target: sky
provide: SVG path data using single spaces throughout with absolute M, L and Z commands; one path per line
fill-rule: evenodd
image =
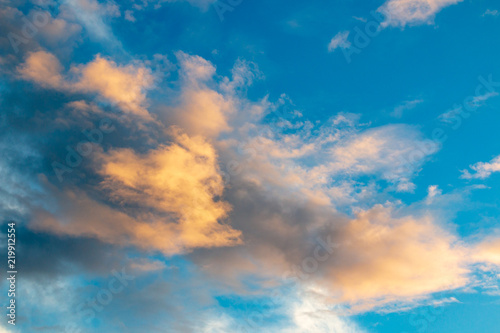
M 247 0 L 0 0 L 0 201 L 2 265 L 1 300 L 4 311 L 0 332 L 204 332 L 365 333 L 500 332 L 497 319 L 500 308 L 500 135 L 500 5 L 494 0 L 251 1 Z M 16 325 L 9 324 L 7 265 L 9 223 L 16 228 Z

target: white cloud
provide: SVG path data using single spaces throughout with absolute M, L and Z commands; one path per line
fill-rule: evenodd
M 472 165 L 469 167 L 476 173 L 470 173 L 469 170 L 462 170 L 461 178 L 466 179 L 484 179 L 489 177 L 492 173 L 500 171 L 500 156 L 494 158 L 489 162 L 479 162 Z
M 433 202 L 434 198 L 442 194 L 442 190 L 439 189 L 437 185 L 432 185 L 428 187 L 428 193 L 426 201 L 427 201 L 427 204 L 429 204 Z
M 333 37 L 328 45 L 328 51 L 331 52 L 335 51 L 338 47 L 345 49 L 349 48 L 352 44 L 348 41 L 349 31 L 343 31 L 338 33 Z
M 289 311 L 295 326 L 292 328 L 282 330 L 287 333 L 301 333 L 308 332 L 327 333 L 331 332 L 342 333 L 361 333 L 366 332 L 359 327 L 348 317 L 343 315 L 339 310 L 339 306 L 328 304 L 321 294 L 313 290 L 309 290 L 300 293 L 300 297 L 296 301 L 290 300 L 291 305 Z
M 412 100 L 406 101 L 394 108 L 393 113 L 392 111 L 391 115 L 397 118 L 401 118 L 404 112 L 405 111 L 410 110 L 414 108 L 418 105 L 422 103 L 424 101 L 421 99 L 415 99 L 417 100 Z
M 461 117 L 467 118 L 467 113 L 464 109 L 464 106 L 459 105 L 439 115 L 438 118 L 442 122 L 451 124 L 460 121 Z M 497 92 L 490 92 L 482 95 L 475 96 L 468 100 L 465 106 L 467 110 L 474 110 L 485 105 L 488 100 L 495 97 L 499 95 Z
M 475 96 L 473 97 L 472 101 L 470 101 L 471 106 L 474 107 L 478 107 L 483 106 L 485 101 L 489 100 L 489 99 L 497 96 L 500 94 L 497 92 L 491 92 L 483 95 Z
M 411 179 L 416 176 L 425 162 L 440 148 L 435 142 L 426 139 L 416 127 L 401 124 L 362 129 L 367 126 L 358 124 L 355 115 L 340 114 L 322 125 L 315 125 L 296 116 L 292 119 L 281 120 L 277 123 L 257 125 L 261 128 L 257 133 L 252 130 L 242 133 L 248 141 L 237 149 L 250 152 L 251 156 L 237 156 L 237 160 L 245 159 L 244 163 L 239 163 L 244 170 L 243 177 L 268 187 L 278 186 L 302 193 L 305 197 L 318 203 L 338 205 L 352 204 L 363 197 L 365 199 L 376 193 L 374 185 L 357 182 L 364 176 L 373 176 L 378 180 L 385 180 L 393 190 L 411 192 L 415 187 Z
M 458 106 L 443 113 L 438 116 L 438 119 L 443 122 L 446 123 L 453 123 L 458 119 L 459 115 L 463 112 L 463 108 L 462 106 Z
M 64 2 L 69 11 L 86 30 L 91 38 L 101 42 L 105 42 L 113 46 L 119 46 L 121 45 L 114 35 L 111 28 L 108 24 L 108 19 L 121 16 L 119 8 L 114 2 L 105 2 L 101 3 L 95 0 L 69 0 Z
M 436 14 L 444 8 L 448 6 L 456 4 L 463 0 L 388 0 L 377 10 L 386 16 L 382 26 L 399 26 L 403 27 L 407 25 L 413 25 L 430 23 Z
M 499 11 L 495 9 L 496 10 L 492 10 L 488 9 L 482 14 L 483 17 L 488 16 L 493 16 L 495 17 L 500 15 Z
M 354 19 L 358 21 L 366 23 L 367 21 L 367 19 L 363 17 L 361 17 L 353 16 Z

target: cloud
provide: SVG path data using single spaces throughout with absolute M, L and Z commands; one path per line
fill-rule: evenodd
M 438 118 L 441 122 L 452 124 L 456 122 L 460 124 L 461 117 L 466 118 L 468 117 L 468 113 L 464 111 L 464 106 L 455 106 L 455 107 L 439 115 Z M 466 111 L 475 110 L 478 108 L 486 105 L 486 101 L 499 95 L 497 92 L 491 92 L 481 95 L 475 96 L 466 102 L 465 107 Z
M 61 64 L 55 56 L 45 51 L 36 51 L 28 54 L 24 63 L 17 68 L 23 79 L 35 82 L 43 87 L 74 93 L 96 93 L 119 106 L 124 112 L 135 115 L 151 121 L 151 116 L 145 107 L 146 99 L 144 91 L 151 87 L 153 83 L 153 78 L 149 70 L 143 66 L 136 66 L 132 65 L 120 66 L 113 61 L 97 55 L 94 60 L 85 65 L 73 66 L 70 71 L 75 78 L 70 78 L 69 73 L 65 75 Z
M 124 16 L 127 21 L 134 22 L 136 21 L 136 18 L 135 18 L 132 10 L 126 10 L 124 14 Z
M 487 16 L 491 16 L 495 17 L 499 15 L 500 15 L 499 11 L 495 9 L 496 10 L 492 10 L 488 9 L 482 14 L 483 17 Z
M 231 246 L 241 243 L 241 233 L 223 222 L 231 208 L 227 203 L 217 199 L 223 194 L 224 186 L 217 164 L 217 155 L 213 147 L 201 137 L 190 137 L 175 130 L 173 134 L 175 142 L 170 145 L 160 145 L 146 154 L 138 154 L 127 148 L 111 150 L 98 156 L 98 173 L 105 179 L 100 185 L 117 207 L 113 208 L 103 203 L 96 201 L 80 190 L 53 191 L 60 202 L 60 208 L 52 212 L 39 208 L 31 225 L 35 230 L 43 230 L 62 235 L 94 237 L 103 242 L 124 246 L 132 245 L 144 250 L 161 252 L 167 255 L 182 253 L 198 247 L 210 247 Z
M 177 56 L 180 63 L 180 74 L 182 78 L 182 90 L 180 100 L 180 106 L 169 112 L 167 121 L 172 122 L 183 128 L 189 133 L 195 133 L 210 136 L 217 136 L 222 131 L 229 131 L 228 116 L 234 109 L 234 105 L 220 93 L 215 90 L 211 89 L 206 85 L 213 77 L 215 73 L 215 68 L 211 63 L 200 57 L 196 56 L 191 56 L 184 53 L 178 53 Z
M 149 260 L 144 258 L 140 258 L 138 259 L 133 261 L 130 265 L 130 269 L 134 271 L 137 271 L 143 273 L 148 272 L 152 272 L 162 270 L 166 268 L 167 267 L 164 262 L 157 260 Z
M 53 55 L 45 51 L 37 51 L 39 52 L 30 53 L 23 64 L 18 69 L 23 79 L 33 81 L 44 87 L 59 89 L 63 87 L 65 83 L 61 72 L 63 68 L 58 59 Z
M 412 100 L 406 101 L 394 108 L 393 112 L 391 114 L 392 116 L 397 118 L 401 118 L 404 112 L 405 111 L 410 110 L 414 108 L 423 102 L 423 100 L 419 99 L 415 99 L 417 100 Z
M 367 22 L 367 19 L 363 17 L 352 16 L 352 18 L 353 18 L 358 21 L 365 23 Z
M 439 291 L 455 289 L 466 285 L 468 281 L 467 276 L 468 271 L 462 258 L 468 252 L 460 246 L 457 238 L 434 223 L 431 217 L 416 218 L 411 216 L 394 217 L 390 208 L 378 206 L 360 213 L 343 228 L 339 230 L 339 246 L 336 250 L 334 265 L 327 268 L 325 282 L 334 291 L 338 292 L 341 300 L 363 308 L 385 302 L 407 301 Z
M 332 176 L 349 175 L 354 178 L 364 175 L 375 175 L 394 184 L 401 191 L 414 189 L 410 179 L 415 175 L 426 160 L 440 148 L 429 140 L 425 140 L 417 129 L 406 125 L 387 125 L 366 130 L 356 134 L 347 136 L 327 150 L 328 154 L 324 166 L 315 166 L 312 170 L 320 173 L 324 172 Z
M 400 169 L 403 159 L 410 156 L 413 151 L 418 149 L 418 146 L 427 144 L 416 129 L 406 125 L 388 125 L 380 127 L 369 129 L 349 138 L 345 141 L 335 146 L 330 150 L 332 154 L 332 161 L 329 166 L 333 168 L 334 173 L 347 172 L 351 174 L 369 174 L 381 172 L 383 178 L 388 180 L 395 181 L 403 173 Z M 414 162 L 420 165 L 428 154 L 434 153 L 436 149 L 432 149 L 427 153 L 422 151 L 420 158 Z
M 12 333 L 13 331 L 8 328 L 7 328 L 0 326 L 0 333 Z
M 388 0 L 377 10 L 385 16 L 385 19 L 381 26 L 397 26 L 404 27 L 407 25 L 415 25 L 429 23 L 431 22 L 435 15 L 445 7 L 459 3 L 462 0 Z
M 352 44 L 348 41 L 349 31 L 343 31 L 338 33 L 333 37 L 328 45 L 328 51 L 331 52 L 335 51 L 338 47 L 345 49 L 349 48 Z
M 475 261 L 480 262 L 492 264 L 500 266 L 500 238 L 492 236 L 489 236 L 484 239 L 474 247 L 474 257 Z
M 427 204 L 431 204 L 434 200 L 434 199 L 442 194 L 442 192 L 438 187 L 437 185 L 432 185 L 428 187 L 427 203 Z
M 29 51 L 37 50 L 44 47 L 53 49 L 56 54 L 68 54 L 80 39 L 82 28 L 74 19 L 71 14 L 68 16 L 63 4 L 55 17 L 49 10 L 42 10 L 47 7 L 47 0 L 45 3 L 29 10 L 26 14 L 22 12 L 22 6 L 14 9 L 15 3 L 9 3 L 14 7 L 4 6 L 0 11 L 0 16 L 3 20 L 0 24 L 0 31 L 2 35 L 0 38 L 0 48 L 9 53 L 13 51 L 17 54 L 19 50 L 23 54 Z
M 469 170 L 462 170 L 461 178 L 466 179 L 484 179 L 489 177 L 492 173 L 500 171 L 500 156 L 494 158 L 489 162 L 479 162 L 472 165 L 469 167 L 476 173 L 470 173 Z
M 108 1 L 101 3 L 95 0 L 70 0 L 65 2 L 64 9 L 68 8 L 68 12 L 85 28 L 91 38 L 98 41 L 103 42 L 114 47 L 121 47 L 121 43 L 116 38 L 113 33 L 111 28 L 108 23 L 109 19 L 121 16 L 119 8 L 114 2 Z
M 291 306 L 289 312 L 295 325 L 291 328 L 282 329 L 284 332 L 289 333 L 316 332 L 321 333 L 335 332 L 342 333 L 361 333 L 365 332 L 347 317 L 341 314 L 337 307 L 326 304 L 322 298 L 316 293 L 310 291 L 304 292 L 301 298 L 294 302 L 290 299 Z
M 239 90 L 251 85 L 254 80 L 260 77 L 258 69 L 250 63 L 238 60 L 232 70 L 232 79 L 224 78 L 219 82 L 214 78 L 216 69 L 210 62 L 198 56 L 193 56 L 179 51 L 177 55 L 180 68 L 179 96 L 174 103 L 178 105 L 164 108 L 163 119 L 165 123 L 174 124 L 182 128 L 189 134 L 201 135 L 214 138 L 225 132 L 231 132 L 233 128 L 231 123 L 237 112 L 243 112 L 245 100 L 238 97 Z M 242 115 L 248 120 L 250 115 Z
M 48 16 L 48 22 L 40 28 L 41 37 L 46 41 L 48 45 L 56 49 L 58 48 L 71 47 L 75 45 L 82 31 L 82 26 L 72 21 L 72 17 L 67 15 L 63 9 L 57 17 L 52 17 L 49 12 L 36 12 L 32 15 L 38 15 L 42 13 Z
M 98 55 L 94 60 L 86 65 L 73 68 L 73 71 L 79 75 L 79 81 L 74 85 L 73 89 L 98 93 L 112 102 L 118 103 L 124 111 L 146 118 L 150 117 L 148 111 L 143 107 L 146 100 L 144 90 L 151 87 L 153 79 L 149 70 L 144 67 L 139 67 L 132 65 L 122 66 L 118 66 L 114 61 L 103 58 Z
M 412 180 L 418 173 L 423 164 L 439 149 L 439 145 L 430 140 L 426 140 L 422 134 L 416 127 L 400 124 L 383 126 L 366 129 L 364 124 L 359 124 L 356 115 L 341 113 L 320 126 L 296 116 L 277 121 L 270 118 L 271 124 L 262 123 L 244 133 L 243 143 L 233 148 L 241 153 L 232 156 L 233 161 L 238 161 L 235 172 L 242 173 L 242 177 L 270 188 L 277 186 L 290 191 L 301 193 L 308 199 L 328 205 L 352 204 L 363 197 L 370 197 L 370 191 L 374 190 L 373 185 L 358 181 L 367 176 L 388 182 L 394 191 L 412 191 L 415 187 Z M 230 159 L 224 163 L 231 163 Z
M 460 106 L 458 106 L 439 115 L 438 118 L 441 121 L 445 123 L 454 123 L 459 116 L 463 111 L 463 108 Z
M 133 1 L 133 9 L 138 10 L 145 10 L 152 6 L 155 10 L 161 8 L 165 3 L 178 2 L 186 2 L 203 10 L 207 10 L 209 6 L 218 0 L 143 0 L 139 3 Z
M 105 179 L 103 186 L 110 191 L 112 197 L 123 203 L 139 205 L 152 208 L 158 211 L 174 214 L 179 221 L 178 231 L 180 234 L 176 237 L 186 248 L 218 246 L 227 246 L 239 243 L 240 232 L 220 223 L 227 215 L 231 208 L 227 203 L 214 199 L 222 195 L 224 188 L 224 184 L 217 165 L 217 155 L 213 147 L 201 137 L 190 138 L 185 134 L 174 132 L 175 144 L 170 146 L 160 146 L 145 156 L 139 156 L 129 149 L 115 150 L 106 155 L 102 155 L 102 167 L 99 172 Z M 154 239 L 154 228 L 148 229 L 144 228 L 144 233 Z
M 210 277 L 217 277 L 217 289 L 245 294 L 266 294 L 270 289 L 283 286 L 282 276 L 304 267 L 304 260 L 314 255 L 318 237 L 330 237 L 336 246 L 327 260 L 318 262 L 317 270 L 308 273 L 309 278 L 297 281 L 308 292 L 314 290 L 321 295 L 321 302 L 314 296 L 311 305 L 301 301 L 293 306 L 293 331 L 329 331 L 337 329 L 358 331 L 350 321 L 328 311 L 341 304 L 354 312 L 369 311 L 394 304 L 407 306 L 417 304 L 437 292 L 469 285 L 468 247 L 435 216 L 425 210 L 414 214 L 370 203 L 386 183 L 397 190 L 412 190 L 412 179 L 438 148 L 426 139 L 417 127 L 400 124 L 375 127 L 359 123 L 359 116 L 341 113 L 321 126 L 303 119 L 299 111 L 293 109 L 294 119 L 281 119 L 273 127 L 271 111 L 279 106 L 270 102 L 249 103 L 238 95 L 259 76 L 249 63 L 238 61 L 233 70 L 231 79 L 217 76 L 215 66 L 203 58 L 179 53 L 179 98 L 164 108 L 166 124 L 180 127 L 146 143 L 124 139 L 102 147 L 88 168 L 83 170 L 84 182 L 56 189 L 43 181 L 50 202 L 32 203 L 30 228 L 64 237 L 91 239 L 98 243 L 161 253 L 166 256 L 189 253 L 187 258 Z M 151 86 L 148 71 L 141 65 L 121 66 L 109 59 L 98 56 L 90 63 L 72 66 L 66 73 L 56 57 L 47 52 L 41 51 L 29 55 L 18 71 L 22 77 L 48 88 L 71 93 L 95 93 L 120 105 L 125 112 L 144 116 L 148 102 L 144 91 Z M 85 115 L 103 112 L 92 103 L 82 102 L 81 95 L 78 100 L 61 104 Z M 137 259 L 133 268 L 144 273 L 160 271 L 165 268 L 161 261 Z M 222 171 L 233 159 L 241 164 L 240 172 L 230 173 L 230 183 L 224 184 Z M 161 285 L 153 290 L 157 299 L 164 299 L 172 290 Z M 224 319 L 208 321 L 213 329 L 225 329 L 230 323 Z M 348 202 L 355 215 L 336 211 L 343 202 Z M 437 199 L 440 192 L 437 187 L 430 187 L 428 197 L 422 201 Z M 252 155 L 247 160 L 239 159 L 248 152 Z M 239 145 L 247 138 L 250 147 Z
M 432 214 L 420 211 L 413 215 L 387 206 L 376 205 L 366 210 L 359 210 L 353 218 L 309 201 L 302 201 L 295 193 L 270 193 L 261 186 L 235 182 L 228 195 L 233 208 L 230 216 L 235 226 L 243 232 L 246 242 L 238 247 L 193 252 L 192 258 L 196 263 L 219 281 L 225 283 L 238 293 L 268 293 L 290 283 L 301 289 L 320 291 L 323 300 L 315 305 L 323 304 L 327 307 L 348 307 L 343 310 L 338 309 L 343 315 L 380 309 L 389 311 L 416 306 L 438 292 L 465 287 L 470 283 L 470 249 L 459 238 L 442 226 Z M 249 291 L 242 282 L 249 279 L 255 283 Z
M 499 95 L 497 92 L 491 92 L 483 95 L 478 96 L 474 96 L 470 104 L 473 107 L 478 107 L 483 106 L 485 101 L 489 100 L 491 98 L 495 97 Z

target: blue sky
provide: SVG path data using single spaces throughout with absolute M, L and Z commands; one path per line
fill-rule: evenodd
M 500 332 L 496 319 L 500 306 L 500 238 L 499 215 L 500 157 L 498 124 L 500 120 L 500 8 L 494 0 L 386 0 L 355 2 L 343 1 L 153 0 L 116 2 L 109 0 L 19 0 L 0 3 L 0 151 L 0 191 L 3 240 L 10 220 L 17 223 L 18 244 L 17 326 L 1 321 L 0 332 L 407 332 Z M 3 304 L 7 304 L 7 284 L 2 282 Z

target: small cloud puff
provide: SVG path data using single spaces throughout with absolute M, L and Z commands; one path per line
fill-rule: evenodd
M 335 51 L 338 47 L 345 49 L 349 48 L 352 44 L 348 41 L 349 31 L 343 31 L 338 33 L 333 37 L 328 45 L 328 51 L 331 52 Z
M 483 17 L 487 16 L 491 16 L 495 17 L 500 15 L 500 12 L 497 10 L 496 9 L 494 10 L 487 9 L 482 15 Z
M 489 162 L 479 162 L 472 165 L 469 167 L 476 173 L 470 173 L 469 170 L 462 170 L 461 178 L 466 179 L 484 179 L 489 177 L 492 173 L 500 171 L 500 156 L 494 158 Z

